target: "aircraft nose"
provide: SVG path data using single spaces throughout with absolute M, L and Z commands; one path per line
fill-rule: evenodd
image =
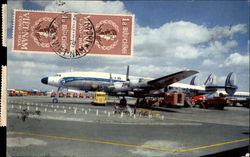
M 48 84 L 48 77 L 45 77 L 41 79 L 41 82 L 44 84 Z

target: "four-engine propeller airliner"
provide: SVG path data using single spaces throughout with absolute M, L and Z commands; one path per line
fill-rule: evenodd
M 138 98 L 143 98 L 147 96 L 151 96 L 155 94 L 159 94 L 159 90 L 165 88 L 174 83 L 184 79 L 199 72 L 192 70 L 187 70 L 181 71 L 168 75 L 156 79 L 150 78 L 144 78 L 132 76 L 129 76 L 129 66 L 128 66 L 126 75 L 106 73 L 100 72 L 70 72 L 58 73 L 54 76 L 45 77 L 41 79 L 41 83 L 53 86 L 58 87 L 58 91 L 64 88 L 77 90 L 90 91 L 104 91 L 108 93 L 108 95 L 118 96 L 122 96 L 123 98 L 120 103 L 124 104 L 126 101 L 125 96 L 137 97 Z M 58 99 L 54 97 L 53 102 L 57 103 Z
M 197 71 L 191 70 L 185 70 L 181 71 L 168 75 L 156 79 L 150 78 L 145 78 L 133 76 L 129 76 L 129 66 L 128 66 L 126 75 L 119 74 L 115 74 L 99 72 L 70 72 L 58 73 L 54 76 L 45 77 L 40 80 L 44 84 L 54 86 L 58 88 L 57 92 L 63 88 L 75 90 L 90 91 L 104 91 L 108 93 L 108 95 L 115 96 L 120 96 L 124 98 L 120 100 L 120 104 L 126 104 L 125 96 L 140 98 L 144 98 L 150 96 L 156 96 L 165 91 L 170 91 L 177 88 L 184 92 L 189 96 L 198 95 L 202 95 L 216 92 L 217 88 L 224 88 L 229 95 L 233 95 L 237 89 L 236 82 L 236 77 L 234 73 L 229 73 L 225 82 L 225 86 L 218 86 L 214 84 L 215 76 L 211 74 L 203 86 L 194 85 L 195 77 L 191 80 L 190 85 L 177 82 L 198 73 Z M 53 102 L 57 104 L 58 99 L 54 97 Z

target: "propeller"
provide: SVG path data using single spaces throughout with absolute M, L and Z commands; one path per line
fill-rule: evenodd
M 126 81 L 130 81 L 129 76 L 129 64 L 127 67 L 126 80 Z
M 110 85 L 114 85 L 113 84 L 112 74 L 110 72 Z

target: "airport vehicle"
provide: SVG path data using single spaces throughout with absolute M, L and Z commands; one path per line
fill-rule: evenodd
M 73 93 L 73 98 L 77 98 L 78 97 L 78 93 Z
M 189 97 L 189 102 L 193 104 L 194 106 L 196 103 L 196 101 L 203 100 L 207 98 L 203 95 L 199 95 L 197 96 L 193 96 Z
M 62 92 L 60 92 L 59 95 L 59 97 L 64 97 L 64 93 Z
M 99 92 L 95 92 L 94 95 L 93 102 L 91 102 L 95 105 L 104 105 L 105 107 L 106 103 L 107 96 L 106 92 L 101 91 Z
M 83 93 L 80 93 L 79 96 L 79 98 L 84 98 Z
M 10 90 L 8 90 L 8 95 L 11 96 L 16 96 L 16 91 L 12 89 Z
M 85 96 L 85 98 L 90 98 L 90 94 L 88 93 L 86 93 Z
M 249 108 L 250 104 L 249 102 L 250 98 L 250 93 L 248 92 L 244 92 L 240 91 L 236 92 L 232 95 L 230 95 L 224 91 L 218 91 L 215 93 L 221 97 L 225 97 L 230 98 L 233 103 L 233 106 L 237 106 L 235 105 L 240 104 L 244 106 Z
M 168 75 L 155 79 L 151 78 L 146 78 L 131 76 L 129 76 L 129 66 L 128 66 L 126 75 L 116 74 L 97 72 L 72 72 L 58 73 L 54 76 L 45 77 L 40 80 L 44 84 L 53 86 L 58 87 L 58 91 L 64 88 L 76 90 L 93 91 L 105 91 L 108 95 L 119 96 L 124 97 L 120 101 L 121 104 L 126 104 L 127 100 L 126 100 L 125 96 L 128 96 L 140 98 L 144 98 L 147 96 L 159 94 L 161 91 L 159 90 L 167 87 L 173 83 L 177 82 L 195 74 L 199 72 L 192 70 L 186 70 L 178 72 Z M 53 100 L 54 104 L 58 102 L 58 98 L 54 98 Z
M 57 95 L 56 92 L 51 92 L 51 97 L 55 97 Z
M 196 101 L 196 105 L 199 105 L 200 108 L 205 108 L 205 109 L 209 108 L 213 108 L 223 110 L 225 106 L 231 106 L 232 104 L 232 102 L 230 98 L 224 97 L 215 97 L 211 98 L 201 99 Z
M 174 92 L 170 93 L 165 92 L 164 95 L 163 99 L 164 98 L 161 102 L 161 106 L 164 105 L 166 105 L 170 107 L 177 107 L 184 106 L 184 104 L 185 94 L 183 93 Z
M 71 93 L 67 92 L 69 93 L 66 93 L 66 97 L 70 97 L 69 98 L 71 97 Z

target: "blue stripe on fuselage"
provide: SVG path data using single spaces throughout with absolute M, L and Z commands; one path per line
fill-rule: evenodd
M 82 80 L 83 81 L 90 81 L 105 82 L 110 82 L 110 79 L 103 78 L 99 78 L 87 77 L 65 77 L 61 78 L 66 81 L 64 82 L 67 83 L 69 82 Z M 112 80 L 112 82 L 124 82 L 126 81 L 120 80 Z

